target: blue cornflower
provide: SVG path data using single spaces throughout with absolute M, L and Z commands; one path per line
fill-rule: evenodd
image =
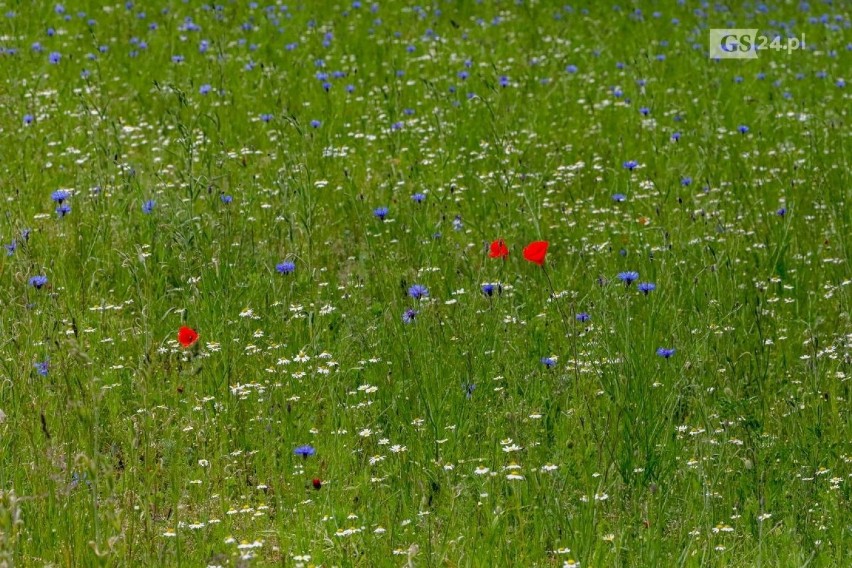
M 556 359 L 552 357 L 542 357 L 540 361 L 545 367 L 549 369 L 554 367 L 556 364 Z
M 427 288 L 423 285 L 419 284 L 413 284 L 408 290 L 408 295 L 413 298 L 418 300 L 429 296 L 429 292 Z
M 315 129 L 320 127 L 322 123 L 321 122 L 321 121 L 315 119 L 310 121 L 310 126 Z
M 746 125 L 740 125 L 738 128 L 739 133 L 741 134 L 745 134 L 749 132 L 749 127 Z
M 178 64 L 183 62 L 185 58 L 181 55 L 174 55 L 170 58 L 172 62 Z
M 412 200 L 417 203 L 421 203 L 426 200 L 426 195 L 423 193 L 418 192 L 412 195 Z
M 676 350 L 673 348 L 667 348 L 659 347 L 656 352 L 657 355 L 666 359 L 672 357 Z
M 692 181 L 692 178 L 688 176 L 685 176 L 681 178 L 681 185 L 685 187 L 691 185 Z
M 468 399 L 472 398 L 473 391 L 475 390 L 476 386 L 476 385 L 472 383 L 470 383 L 463 385 L 463 386 L 466 396 L 467 400 Z
M 209 84 L 204 84 L 200 86 L 199 91 L 200 95 L 205 95 L 209 94 L 212 90 L 212 86 Z
M 33 363 L 37 373 L 42 376 L 47 376 L 49 371 L 49 357 L 45 361 Z
M 4 245 L 5 248 L 7 252 L 7 256 L 12 256 L 15 252 L 17 248 L 17 243 L 16 239 L 14 239 L 8 244 Z
M 499 85 L 504 88 L 509 86 L 510 85 L 510 81 L 508 77 L 506 76 L 501 76 L 499 79 Z
M 640 110 L 640 113 L 644 116 L 648 116 L 650 113 L 650 109 L 646 107 L 642 107 L 638 110 Z
M 266 123 L 270 122 L 273 118 L 273 114 L 265 113 L 260 115 L 260 119 L 261 121 Z
M 152 212 L 156 205 L 156 202 L 153 200 L 148 200 L 143 203 L 142 208 L 143 213 L 148 214 Z
M 576 314 L 575 319 L 576 317 L 576 320 L 582 323 L 586 322 L 590 320 L 590 316 L 589 314 L 585 312 L 581 312 L 581 313 Z
M 71 196 L 70 192 L 66 190 L 60 189 L 55 191 L 51 194 L 51 198 L 55 203 L 61 204 Z
M 674 132 L 671 136 L 671 140 L 675 142 L 677 142 L 679 141 L 681 137 L 681 133 L 679 132 Z
M 650 282 L 643 282 L 638 284 L 637 289 L 647 295 L 652 291 L 656 289 L 655 284 Z
M 454 230 L 458 231 L 462 230 L 463 226 L 464 226 L 461 217 L 461 215 L 456 215 L 452 221 L 452 225 Z
M 60 218 L 62 218 L 71 212 L 71 206 L 67 203 L 62 203 L 54 210 Z
M 49 62 L 52 64 L 57 64 L 60 62 L 61 58 L 61 54 L 57 52 L 51 52 L 49 55 Z
M 569 64 L 566 68 L 566 72 L 570 74 L 574 74 L 577 73 L 578 69 L 577 65 Z
M 394 122 L 391 127 L 391 129 L 395 131 L 397 130 L 401 130 L 404 126 L 404 122 L 400 121 L 396 122 Z
M 626 272 L 622 272 L 617 275 L 617 278 L 629 286 L 633 282 L 639 278 L 639 273 L 634 271 L 628 271 Z
M 612 195 L 612 199 L 617 202 L 622 202 L 626 201 L 626 196 L 623 194 L 619 193 Z
M 310 445 L 303 445 L 298 447 L 294 450 L 294 454 L 301 456 L 306 459 L 308 457 L 315 455 L 316 451 L 314 447 Z
M 43 275 L 34 275 L 29 280 L 29 284 L 35 288 L 40 289 L 46 285 L 48 281 L 47 277 Z
M 634 160 L 628 160 L 623 163 L 623 167 L 628 170 L 631 171 L 638 167 L 638 162 Z
M 295 271 L 296 266 L 294 262 L 290 261 L 284 261 L 276 265 L 276 271 L 281 274 L 290 274 Z
M 418 311 L 410 308 L 406 309 L 402 316 L 403 323 L 409 324 L 413 322 L 418 314 Z
M 34 118 L 32 114 L 25 114 L 23 118 L 23 122 L 27 125 L 32 123 L 34 120 Z
M 388 208 L 383 206 L 382 207 L 375 208 L 373 212 L 374 216 L 383 221 L 384 221 L 387 216 L 389 212 Z
M 493 296 L 495 291 L 496 291 L 498 295 L 502 294 L 502 285 L 499 283 L 486 283 L 481 286 L 482 291 L 485 296 L 489 297 Z
M 783 217 L 786 215 L 787 211 L 786 207 L 780 207 L 776 212 L 777 215 Z
M 223 194 L 220 197 L 220 198 L 223 204 L 229 204 L 233 201 L 233 197 L 231 195 Z

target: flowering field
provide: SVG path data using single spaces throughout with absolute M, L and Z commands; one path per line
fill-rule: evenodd
M 574 5 L 542 0 L 271 2 L 158 0 L 117 3 L 0 0 L 0 307 L 0 566 L 466 566 L 487 567 L 852 566 L 852 320 L 852 187 L 848 74 L 852 66 L 849 5 L 842 2 L 671 2 Z M 802 50 L 760 50 L 753 59 L 708 58 L 708 30 L 739 26 L 805 40 Z

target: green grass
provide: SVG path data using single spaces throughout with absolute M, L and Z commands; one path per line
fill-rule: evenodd
M 850 379 L 852 375 L 852 180 L 849 175 L 849 13 L 840 6 L 772 2 L 765 13 L 733 5 L 728 12 L 669 2 L 620 7 L 539 2 L 383 2 L 374 14 L 369 3 L 296 2 L 274 13 L 227 0 L 219 12 L 195 2 L 152 1 L 131 9 L 88 1 L 66 3 L 67 22 L 51 2 L 6 2 L 0 20 L 0 241 L 18 246 L 0 260 L 0 566 L 571 566 L 849 566 L 852 562 Z M 794 52 L 761 52 L 757 60 L 708 60 L 706 29 L 738 26 L 776 32 L 781 21 L 810 48 Z M 544 268 L 523 260 L 522 248 L 535 239 L 551 242 Z M 657 286 L 647 296 L 616 278 L 626 270 Z M 176 340 L 182 324 L 199 330 L 199 342 L 185 350 Z M 71 212 L 60 218 L 50 193 L 68 188 Z M 506 260 L 488 258 L 488 244 L 501 237 L 511 249 Z M 429 288 L 426 300 L 407 297 L 415 282 Z M 292 275 L 275 271 L 284 259 L 296 263 Z M 304 459 L 293 452 L 304 443 L 317 453 Z M 48 277 L 40 290 L 28 282 L 35 274 Z M 491 297 L 480 290 L 488 282 L 502 285 Z M 390 209 L 384 222 L 372 214 L 381 205 Z M 49 360 L 45 376 L 34 365 Z

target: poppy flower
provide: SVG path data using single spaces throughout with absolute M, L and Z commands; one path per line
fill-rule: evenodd
M 490 247 L 489 258 L 506 258 L 509 254 L 509 250 L 506 245 L 504 239 L 497 239 L 491 243 Z
M 546 254 L 549 244 L 547 241 L 536 241 L 529 244 L 523 251 L 523 255 L 525 259 L 540 266 L 544 264 Z
M 317 478 L 313 478 L 312 483 L 313 486 L 315 490 L 320 490 L 322 486 L 322 482 L 321 479 Z
M 193 329 L 186 326 L 182 326 L 179 330 L 178 335 L 178 340 L 184 348 L 187 348 L 194 344 L 199 338 L 199 334 Z

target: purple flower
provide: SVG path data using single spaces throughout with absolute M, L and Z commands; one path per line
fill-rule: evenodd
M 71 196 L 70 192 L 64 189 L 60 189 L 55 191 L 51 194 L 51 198 L 55 203 L 61 204 Z
M 577 321 L 582 323 L 586 322 L 590 320 L 590 316 L 587 312 L 582 312 L 577 314 L 576 315 L 575 317 Z
M 261 121 L 266 123 L 270 122 L 273 118 L 272 114 L 265 113 L 260 115 L 260 119 Z
M 427 288 L 423 285 L 419 284 L 413 284 L 408 290 L 408 294 L 411 298 L 419 300 L 423 298 L 429 297 L 429 292 Z
M 616 202 L 622 202 L 626 201 L 626 196 L 623 194 L 619 193 L 612 195 L 612 199 Z
M 32 114 L 25 114 L 23 118 L 23 121 L 25 125 L 27 125 L 31 124 L 34 120 L 34 118 Z
M 37 373 L 42 376 L 47 376 L 49 371 L 49 357 L 45 361 L 33 363 Z
M 61 54 L 57 52 L 51 52 L 49 55 L 49 62 L 52 64 L 57 64 L 60 62 L 61 58 Z
M 29 284 L 35 288 L 40 289 L 46 285 L 48 281 L 47 277 L 43 275 L 34 275 L 29 280 Z
M 388 208 L 383 206 L 375 209 L 374 209 L 373 213 L 375 217 L 376 217 L 382 221 L 384 221 L 387 216 L 389 212 Z
M 692 181 L 692 177 L 686 176 L 681 178 L 681 185 L 685 187 L 691 185 Z
M 233 201 L 233 197 L 231 195 L 223 194 L 220 196 L 220 200 L 221 200 L 223 204 L 227 205 L 231 203 Z
M 776 212 L 777 215 L 783 217 L 786 215 L 787 211 L 786 207 L 780 207 Z
M 315 455 L 316 451 L 314 447 L 310 445 L 304 445 L 296 447 L 293 454 L 301 456 L 305 459 L 308 457 Z
M 556 359 L 555 359 L 551 357 L 543 357 L 539 360 L 545 367 L 549 369 L 554 367 L 556 364 Z
M 71 206 L 67 203 L 62 203 L 54 210 L 60 218 L 62 218 L 71 212 Z
M 671 136 L 671 140 L 675 142 L 677 142 L 680 140 L 681 136 L 680 132 L 674 132 Z
M 489 297 L 493 296 L 495 291 L 496 291 L 498 295 L 502 294 L 502 285 L 498 283 L 486 283 L 481 286 L 482 291 L 485 296 Z
M 639 278 L 639 273 L 634 271 L 625 271 L 627 272 L 622 272 L 617 275 L 617 278 L 623 282 L 628 286 L 633 282 Z
M 738 128 L 739 133 L 741 134 L 745 134 L 749 132 L 749 127 L 746 125 L 740 125 Z
M 631 171 L 638 167 L 638 162 L 634 160 L 628 160 L 623 163 L 623 167 L 628 170 Z
M 321 122 L 321 121 L 315 119 L 310 121 L 310 126 L 315 129 L 320 127 L 322 123 Z
M 199 93 L 202 95 L 206 95 L 210 93 L 213 87 L 209 84 L 202 84 L 199 89 Z
M 466 394 L 466 398 L 468 399 L 472 398 L 473 391 L 475 390 L 476 386 L 475 384 L 471 383 L 463 385 Z
M 148 200 L 143 203 L 142 208 L 143 213 L 148 214 L 152 212 L 156 205 L 156 202 L 153 200 Z
M 409 324 L 413 322 L 418 314 L 418 311 L 410 308 L 406 309 L 402 316 L 403 323 Z
M 676 350 L 673 348 L 665 348 L 661 347 L 657 349 L 656 354 L 661 357 L 668 359 L 673 356 Z
M 290 274 L 295 271 L 296 266 L 294 262 L 290 261 L 285 261 L 276 265 L 276 271 L 280 274 Z
M 638 284 L 637 289 L 647 295 L 652 291 L 656 289 L 655 284 L 650 282 L 643 282 Z
M 412 195 L 412 200 L 417 203 L 421 203 L 426 200 L 426 195 L 423 193 L 419 193 L 419 192 Z

